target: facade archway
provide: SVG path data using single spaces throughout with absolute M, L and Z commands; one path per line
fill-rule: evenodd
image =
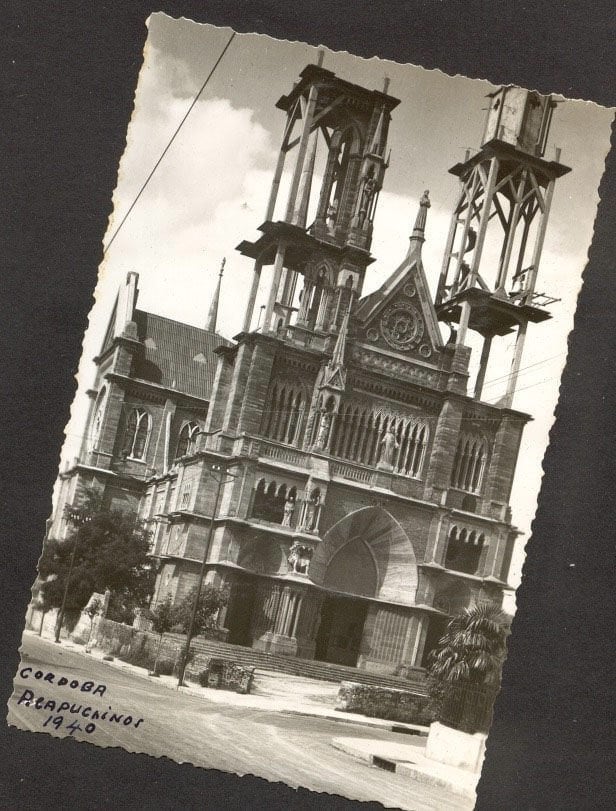
M 380 507 L 366 507 L 344 517 L 327 532 L 311 563 L 310 576 L 326 593 L 321 606 L 320 622 L 315 641 L 315 658 L 337 664 L 389 670 L 407 658 L 412 632 L 410 606 L 414 606 L 418 580 L 418 573 L 413 546 L 405 531 L 390 513 Z
M 344 517 L 327 531 L 322 542 L 315 552 L 310 568 L 310 578 L 316 583 L 334 591 L 362 596 L 409 606 L 414 605 L 418 581 L 418 572 L 414 548 L 405 531 L 392 515 L 381 507 L 365 507 L 355 511 Z M 360 563 L 371 561 L 375 571 L 374 584 L 371 588 L 361 579 L 365 573 L 344 574 L 344 569 L 336 559 L 339 554 L 345 555 L 349 563 L 355 557 Z M 352 577 L 357 577 L 357 586 L 353 585 Z

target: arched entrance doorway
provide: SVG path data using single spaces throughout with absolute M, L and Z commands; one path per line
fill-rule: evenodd
M 310 569 L 311 579 L 325 590 L 315 644 L 315 658 L 323 661 L 360 667 L 367 666 L 391 669 L 401 662 L 409 645 L 411 612 L 404 608 L 414 606 L 418 577 L 413 547 L 402 526 L 382 507 L 368 507 L 353 512 L 334 525 L 324 536 L 323 544 L 316 551 Z
M 366 542 L 361 538 L 354 538 L 336 551 L 326 569 L 323 586 L 332 592 L 323 601 L 319 628 L 316 639 L 315 658 L 324 661 L 352 666 L 356 666 L 359 655 L 369 603 L 346 595 L 358 597 L 374 597 L 377 591 L 378 577 L 375 561 Z

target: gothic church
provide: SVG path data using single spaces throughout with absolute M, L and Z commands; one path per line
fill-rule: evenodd
M 287 120 L 266 214 L 258 240 L 237 246 L 254 271 L 242 330 L 231 343 L 216 333 L 220 278 L 204 330 L 139 310 L 137 275 L 130 272 L 120 292 L 97 363 L 87 434 L 78 460 L 61 474 L 61 494 L 49 535 L 64 537 L 64 505 L 77 502 L 84 487 L 95 487 L 109 506 L 136 509 L 152 531 L 152 553 L 158 572 L 152 606 L 169 595 L 178 602 L 194 587 L 205 555 L 208 583 L 229 585 L 231 600 L 218 619 L 230 642 L 263 651 L 352 666 L 387 675 L 422 666 L 451 614 L 477 600 L 502 601 L 516 536 L 509 500 L 523 428 L 530 417 L 511 408 L 527 326 L 550 317 L 535 286 L 554 182 L 568 168 L 543 156 L 554 102 L 548 97 L 508 87 L 492 95 L 482 145 L 451 171 L 461 179 L 436 295 L 432 301 L 421 260 L 430 196 L 423 194 L 404 260 L 374 293 L 363 295 L 375 215 L 388 164 L 387 134 L 398 100 L 387 93 L 351 84 L 317 64 L 306 66 L 292 90 L 275 104 Z M 507 394 L 496 406 L 480 399 L 493 339 L 516 335 Z M 476 381 L 469 380 L 469 329 L 484 340 Z M 267 302 L 259 315 L 256 300 L 263 267 L 272 275 Z M 284 168 L 291 172 L 288 199 L 279 200 Z M 485 246 L 496 238 L 501 256 L 496 266 Z

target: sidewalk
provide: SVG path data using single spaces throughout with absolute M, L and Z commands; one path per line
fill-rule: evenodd
M 85 646 L 63 639 L 62 646 L 77 653 L 96 659 L 109 667 L 125 671 L 163 686 L 168 689 L 199 697 L 212 703 L 223 705 L 303 716 L 320 717 L 328 720 L 371 727 L 425 737 L 428 733 L 428 727 L 373 718 L 355 713 L 335 711 L 335 704 L 339 686 L 338 682 L 327 682 L 270 671 L 256 669 L 252 693 L 246 695 L 224 690 L 202 687 L 195 684 L 188 687 L 177 687 L 177 679 L 171 676 L 149 676 L 146 670 L 115 658 L 110 661 L 102 659 L 106 654 L 98 648 L 93 648 L 90 653 L 85 653 Z
M 439 763 L 424 756 L 420 748 L 406 744 L 374 740 L 345 737 L 332 739 L 332 746 L 352 756 L 389 771 L 408 776 L 419 782 L 444 788 L 465 798 L 466 802 L 461 808 L 473 809 L 476 799 L 476 788 L 480 775 L 463 769 Z

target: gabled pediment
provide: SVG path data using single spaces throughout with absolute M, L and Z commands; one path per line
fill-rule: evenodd
M 420 245 L 414 246 L 411 240 L 411 247 L 405 259 L 378 290 L 361 299 L 355 315 L 355 337 L 357 341 L 425 361 L 434 361 L 434 355 L 443 349 L 443 342 L 421 260 Z

